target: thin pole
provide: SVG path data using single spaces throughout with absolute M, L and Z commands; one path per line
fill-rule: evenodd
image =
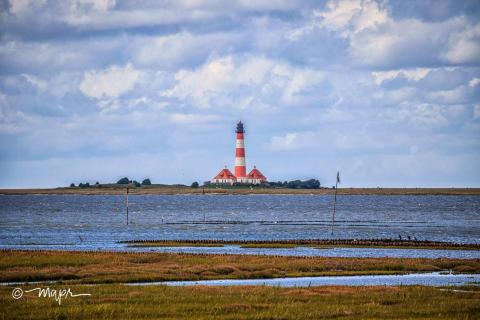
M 337 171 L 336 183 L 335 188 L 334 199 L 334 203 L 332 219 L 331 234 L 332 236 L 334 232 L 335 212 L 336 214 L 336 204 L 337 194 L 338 184 L 340 181 L 339 172 Z
M 127 218 L 126 223 L 128 226 L 129 222 L 129 206 L 128 199 L 129 189 L 127 186 L 126 193 L 126 218 Z
M 335 190 L 334 202 L 333 213 L 332 220 L 331 233 L 333 236 L 334 230 L 334 225 L 336 209 L 336 203 L 337 189 L 338 183 L 336 183 Z

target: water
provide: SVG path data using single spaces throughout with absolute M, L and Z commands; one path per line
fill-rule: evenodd
M 300 287 L 323 286 L 380 286 L 420 285 L 427 286 L 450 286 L 479 285 L 480 281 L 480 275 L 476 274 L 458 274 L 433 272 L 431 273 L 416 273 L 401 275 L 371 275 L 349 276 L 331 276 L 309 277 L 296 277 L 261 279 L 231 279 L 209 280 L 187 281 L 138 282 L 134 283 L 125 283 L 126 285 L 135 286 L 156 285 L 179 286 L 256 286 Z M 57 282 L 53 281 L 37 281 L 35 282 L 2 282 L 0 285 L 7 286 L 13 286 L 29 284 L 53 284 Z M 466 291 L 464 290 L 455 290 L 458 291 Z
M 288 248 L 242 248 L 239 246 L 230 245 L 222 247 L 153 247 L 146 250 L 154 252 L 206 254 L 235 254 L 258 255 L 304 256 L 335 257 L 351 257 L 374 258 L 385 257 L 408 258 L 432 258 L 430 259 L 443 258 L 474 259 L 480 259 L 480 250 L 436 250 L 418 249 L 374 248 L 340 248 L 336 247 L 326 248 L 302 247 Z M 131 251 L 145 251 L 145 248 L 127 248 Z
M 2 195 L 0 199 L 0 248 L 92 250 L 116 250 L 127 249 L 117 241 L 141 239 L 213 239 L 236 240 L 268 240 L 322 238 L 382 238 L 415 237 L 420 240 L 431 240 L 467 243 L 480 243 L 480 196 L 338 196 L 334 237 L 330 233 L 332 206 L 332 197 L 317 195 L 172 195 L 133 195 L 129 196 L 130 208 L 130 222 L 127 227 L 123 195 L 33 195 L 11 196 Z M 153 249 L 127 248 L 133 251 Z M 364 249 L 355 248 L 350 251 L 360 252 Z M 322 250 L 309 248 L 322 254 Z M 246 253 L 259 252 L 252 249 Z
M 478 284 L 480 281 L 480 275 L 476 274 L 453 274 L 431 273 L 416 273 L 418 274 L 395 275 L 350 276 L 338 276 L 285 278 L 263 279 L 236 279 L 214 280 L 188 281 L 176 281 L 135 283 L 129 285 L 157 285 L 180 286 L 256 286 L 260 285 L 267 286 L 292 287 L 329 286 L 335 285 L 344 286 L 389 286 L 412 285 L 435 286 L 458 286 L 470 284 Z

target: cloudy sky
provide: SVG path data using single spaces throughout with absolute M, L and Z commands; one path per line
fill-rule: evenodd
M 48 187 L 88 181 L 111 182 L 125 175 L 138 180 L 148 177 L 155 183 L 187 183 L 209 180 L 225 165 L 233 167 L 235 121 L 244 120 L 246 131 L 247 171 L 256 164 L 270 180 L 317 178 L 325 185 L 332 186 L 337 169 L 341 171 L 344 186 L 457 186 L 480 186 L 480 2 L 475 0 L 328 1 L 258 0 L 217 1 L 195 0 L 9 0 L 0 0 L 0 187 Z

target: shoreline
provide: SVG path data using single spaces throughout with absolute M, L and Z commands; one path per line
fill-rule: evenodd
M 179 187 L 156 186 L 129 187 L 129 194 L 132 195 L 333 195 L 336 190 L 331 188 L 311 189 L 262 188 L 253 188 L 253 189 L 241 187 L 235 188 L 201 188 Z M 393 195 L 428 196 L 436 195 L 443 196 L 480 196 L 480 188 L 338 188 L 337 195 L 379 195 L 389 196 Z M 0 189 L 0 195 L 123 195 L 126 191 L 126 187 L 114 186 L 97 187 L 81 188 L 77 187 L 43 188 L 5 189 Z

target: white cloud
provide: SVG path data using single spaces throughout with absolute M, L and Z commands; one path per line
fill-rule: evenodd
M 444 58 L 449 62 L 462 64 L 463 63 L 480 63 L 480 24 L 472 25 L 464 23 L 461 27 L 456 30 L 452 30 L 450 36 L 449 34 L 447 51 L 443 53 Z M 462 19 L 456 19 L 458 20 L 465 21 Z
M 128 64 L 124 67 L 112 66 L 107 69 L 101 70 L 94 70 L 85 72 L 83 80 L 80 84 L 79 88 L 84 95 L 97 99 L 108 98 L 115 98 L 131 90 L 141 75 L 140 71 L 133 68 L 132 64 Z
M 221 119 L 221 117 L 216 115 L 212 115 L 194 114 L 178 113 L 174 113 L 170 115 L 170 120 L 172 123 L 179 124 L 203 124 L 217 121 Z
M 445 106 L 426 103 L 416 104 L 402 103 L 398 107 L 390 109 L 385 112 L 385 116 L 395 122 L 408 122 L 414 125 L 422 128 L 443 126 L 460 117 L 465 113 L 465 108 L 461 105 Z
M 292 132 L 293 133 L 288 133 L 283 136 L 276 136 L 272 137 L 270 142 L 269 149 L 273 151 L 291 150 L 295 150 L 299 147 L 298 142 L 298 133 Z
M 474 119 L 480 119 L 480 104 L 478 104 L 473 107 L 473 113 Z
M 261 57 L 251 57 L 243 59 L 228 56 L 213 60 L 194 70 L 181 70 L 175 74 L 176 85 L 172 88 L 164 91 L 162 95 L 166 97 L 173 97 L 183 100 L 190 100 L 194 105 L 204 108 L 219 105 L 238 108 L 253 106 L 257 107 L 271 104 L 275 101 L 284 104 L 294 105 L 301 102 L 303 91 L 313 86 L 323 79 L 323 73 L 314 70 L 295 68 L 287 64 Z
M 355 34 L 365 30 L 375 28 L 379 25 L 386 23 L 389 17 L 386 11 L 380 9 L 377 1 L 365 0 L 345 0 L 341 1 L 331 0 L 326 4 L 326 10 L 314 10 L 309 21 L 302 26 L 291 31 L 287 35 L 287 39 L 294 41 L 298 40 L 303 36 L 311 33 L 320 28 L 331 30 L 338 32 L 342 37 L 347 38 Z
M 267 145 L 267 149 L 271 151 L 291 151 L 295 150 L 308 148 L 314 146 L 318 142 L 318 138 L 314 132 L 289 132 L 285 134 L 278 136 L 273 136 L 270 140 L 269 144 Z
M 326 28 L 339 31 L 345 36 L 349 36 L 350 32 L 357 33 L 369 28 L 373 28 L 380 24 L 384 23 L 388 20 L 388 16 L 385 11 L 380 9 L 377 2 L 368 0 L 347 0 L 343 1 L 330 1 L 328 2 L 326 11 L 316 11 L 314 16 L 323 18 L 320 25 Z
M 34 10 L 39 8 L 46 4 L 46 0 L 10 0 L 10 12 L 11 12 L 16 15 L 22 14 L 24 12 L 30 10 Z
M 330 0 L 324 10 L 314 10 L 312 17 L 299 27 L 287 33 L 287 39 L 298 42 L 303 36 L 327 29 L 348 41 L 351 60 L 349 64 L 387 67 L 396 65 L 397 69 L 401 65 L 416 66 L 421 66 L 433 61 L 454 63 L 455 64 L 476 63 L 480 62 L 480 24 L 471 24 L 466 17 L 454 17 L 438 22 L 427 22 L 412 18 L 396 19 L 389 15 L 386 5 L 382 6 L 376 1 L 364 1 L 358 0 L 336 1 Z
M 74 0 L 72 3 L 74 6 L 85 5 L 91 8 L 96 11 L 100 11 L 104 12 L 107 11 L 115 6 L 116 2 L 116 0 Z
M 383 81 L 387 80 L 391 80 L 401 75 L 410 80 L 418 81 L 426 76 L 431 70 L 427 68 L 416 68 L 414 69 L 403 69 L 384 71 L 377 71 L 371 73 L 374 78 L 374 82 L 379 86 Z
M 474 87 L 479 84 L 480 84 L 480 78 L 474 78 L 470 80 L 468 84 L 469 84 L 470 87 Z
M 27 74 L 22 74 L 23 77 L 30 83 L 36 87 L 40 90 L 44 91 L 47 87 L 47 82 L 33 75 Z

